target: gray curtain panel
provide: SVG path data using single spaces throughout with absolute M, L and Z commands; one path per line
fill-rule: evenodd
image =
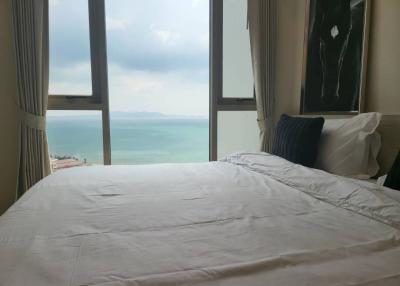
M 248 25 L 250 37 L 253 71 L 255 87 L 255 93 L 257 105 L 258 123 L 260 130 L 260 151 L 271 152 L 274 130 L 274 119 L 275 91 L 275 53 L 276 31 L 276 0 L 248 0 Z
M 48 100 L 49 56 L 48 15 L 48 0 L 13 0 L 13 23 L 15 39 L 15 45 L 17 72 L 18 91 L 16 100 L 19 108 L 19 117 L 20 121 L 19 128 L 19 154 L 18 158 L 19 166 L 17 194 L 17 198 L 19 197 L 33 185 L 51 172 L 49 158 L 47 140 L 45 128 L 46 124 L 45 120 Z

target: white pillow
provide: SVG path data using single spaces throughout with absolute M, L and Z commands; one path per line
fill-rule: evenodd
M 376 175 L 379 169 L 378 163 L 376 159 L 381 146 L 381 140 L 380 135 L 376 131 L 383 115 L 379 113 L 364 113 L 348 119 L 330 119 L 326 120 L 322 131 L 320 142 L 319 151 L 315 167 L 329 172 L 334 174 L 362 179 L 367 179 Z
M 387 177 L 387 174 L 384 175 L 379 177 L 377 180 L 376 184 L 380 186 L 383 186 L 385 181 Z

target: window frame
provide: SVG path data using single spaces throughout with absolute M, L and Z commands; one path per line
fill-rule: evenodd
M 217 148 L 218 128 L 218 111 L 256 111 L 256 104 L 255 95 L 251 98 L 231 98 L 223 97 L 223 0 L 210 0 L 210 62 L 209 66 L 210 70 L 209 87 L 210 85 L 209 112 L 209 136 L 210 140 L 209 145 L 209 161 L 216 161 L 218 152 Z
M 111 150 L 110 127 L 109 97 L 108 86 L 107 48 L 106 41 L 105 0 L 88 0 L 90 45 L 92 91 L 91 95 L 62 95 L 49 94 L 48 101 L 48 110 L 96 110 L 102 112 L 102 126 L 103 148 L 103 157 L 104 165 L 111 165 Z

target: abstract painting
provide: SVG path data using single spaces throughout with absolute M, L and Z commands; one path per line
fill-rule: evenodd
M 370 0 L 309 0 L 306 21 L 303 72 L 301 104 L 301 113 L 361 113 L 365 81 L 366 55 L 368 36 Z

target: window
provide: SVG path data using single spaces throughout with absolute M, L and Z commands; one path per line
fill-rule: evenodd
M 86 161 L 91 158 L 78 158 L 69 152 L 57 154 L 61 143 L 55 139 L 62 139 L 58 129 L 54 129 L 60 122 L 62 117 L 66 126 L 62 127 L 71 132 L 69 137 L 64 133 L 63 140 L 72 144 L 84 143 L 79 140 L 77 133 L 73 131 L 73 119 L 95 111 L 97 119 L 100 115 L 102 141 L 102 160 L 97 159 L 89 163 L 98 163 L 111 164 L 110 131 L 109 114 L 106 45 L 104 1 L 98 0 L 94 1 L 78 0 L 49 0 L 50 75 L 49 80 L 49 110 L 59 110 L 52 114 L 58 116 L 58 122 L 49 114 L 48 134 L 49 133 L 50 152 L 54 151 L 56 157 L 70 157 Z M 96 137 L 94 141 L 98 142 L 99 131 L 96 131 Z M 81 121 L 81 124 L 89 124 L 89 121 Z M 72 110 L 77 111 L 71 115 Z
M 117 164 L 130 164 L 209 161 L 209 0 L 184 1 L 180 0 L 49 0 L 50 50 L 50 77 L 48 125 L 49 147 L 55 169 L 78 165 L 105 164 Z
M 222 43 L 222 69 L 223 73 L 222 84 L 222 98 L 253 98 L 253 81 L 249 33 L 246 26 L 247 22 L 247 0 L 223 0 Z
M 233 153 L 240 151 L 256 151 L 259 146 L 259 130 L 257 124 L 257 115 L 256 111 L 219 111 L 217 119 L 218 124 L 217 128 L 218 132 L 217 137 L 217 158 L 223 158 Z
M 68 156 L 95 163 L 111 164 L 112 153 L 116 163 L 129 164 L 142 163 L 204 161 L 217 159 L 232 151 L 255 150 L 258 136 L 255 120 L 256 116 L 249 36 L 247 28 L 247 0 L 200 0 L 192 1 L 170 0 L 105 0 L 50 0 L 50 86 L 49 109 L 58 111 L 58 116 L 64 112 L 81 111 L 80 115 L 74 114 L 75 118 L 96 110 L 97 125 L 101 120 L 102 148 L 102 161 L 78 152 L 68 152 Z M 56 120 L 49 122 L 49 133 L 55 132 L 52 126 L 57 125 Z M 107 63 L 106 33 L 109 39 Z M 55 144 L 49 148 L 57 153 L 58 148 Z M 55 142 L 54 134 L 49 134 L 51 142 Z M 96 128 L 96 139 L 100 133 Z M 109 84 L 111 94 L 109 103 Z M 110 76 L 110 85 L 108 81 L 108 72 Z M 111 150 L 111 138 L 114 142 Z
M 87 1 L 78 0 L 58 1 L 50 0 L 49 13 L 50 52 L 49 93 L 53 95 L 92 95 L 92 82 L 91 69 L 90 46 L 89 16 L 88 5 Z M 67 15 L 73 15 L 73 21 L 66 21 Z
M 233 152 L 242 151 L 256 151 L 258 144 L 258 131 L 256 121 L 257 116 L 254 95 L 254 91 L 249 34 L 247 27 L 247 0 L 212 0 L 211 15 L 211 64 L 210 115 L 210 160 L 216 160 Z
M 47 125 L 49 150 L 52 168 L 55 172 L 60 169 L 78 166 L 86 166 L 103 164 L 102 129 L 102 116 L 100 111 L 67 111 L 49 111 L 47 115 Z
M 208 161 L 209 157 L 208 131 L 209 93 L 209 0 L 198 0 L 194 1 L 180 0 L 105 0 L 106 12 L 108 67 L 112 152 L 113 164 L 171 163 Z

